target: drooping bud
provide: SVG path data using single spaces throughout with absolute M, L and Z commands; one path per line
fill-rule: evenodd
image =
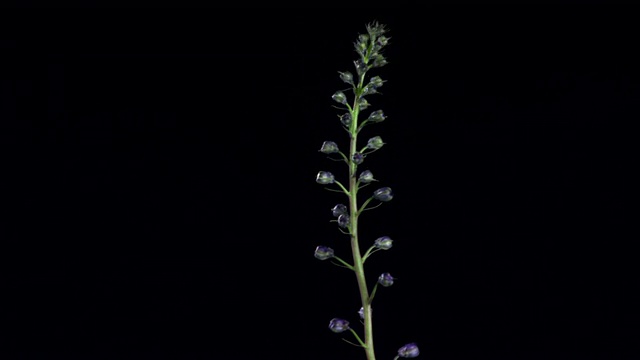
M 374 137 L 369 139 L 367 143 L 367 148 L 374 150 L 380 149 L 385 143 L 382 140 L 380 136 L 376 136 Z
M 349 72 L 348 71 L 346 72 L 339 72 L 340 76 L 340 78 L 342 81 L 351 85 L 354 85 L 353 79 L 353 75 Z
M 374 94 L 378 93 L 375 86 L 374 86 L 367 84 L 363 89 L 361 96 L 365 96 Z
M 364 159 L 364 155 L 361 153 L 357 152 L 352 155 L 352 161 L 357 165 L 361 164 L 362 163 Z
M 384 273 L 379 276 L 378 281 L 382 286 L 387 287 L 391 286 L 394 282 L 394 278 L 389 274 L 391 273 Z
M 384 82 L 379 76 L 375 76 L 370 79 L 369 85 L 377 89 L 383 86 Z
M 331 210 L 334 217 L 338 217 L 341 215 L 347 214 L 348 210 L 347 206 L 343 204 L 336 204 Z
M 372 65 L 373 68 L 378 68 L 384 66 L 388 63 L 386 59 L 385 59 L 383 55 L 378 54 L 375 58 Z
M 346 320 L 337 318 L 333 318 L 330 322 L 329 327 L 329 329 L 335 333 L 340 333 L 349 330 L 349 322 Z
M 388 236 L 384 236 L 380 237 L 374 241 L 374 246 L 379 249 L 383 250 L 387 250 L 391 248 L 392 248 L 392 246 L 393 240 Z
M 367 170 L 364 170 L 360 175 L 358 180 L 362 183 L 364 184 L 369 183 L 373 181 L 375 181 L 374 177 L 371 171 Z
M 337 102 L 343 104 L 343 105 L 347 103 L 347 99 L 345 94 L 341 91 L 338 91 L 332 95 L 332 99 Z
M 386 118 L 383 111 L 381 110 L 375 110 L 377 111 L 373 111 L 369 116 L 367 120 L 370 122 L 374 123 L 378 123 L 384 121 Z
M 362 59 L 357 59 L 359 60 L 354 61 L 354 66 L 355 64 L 356 71 L 359 76 L 366 72 L 368 69 L 367 70 L 367 66 L 365 63 Z
M 344 114 L 339 116 L 340 118 L 340 120 L 344 126 L 349 127 L 352 121 L 352 118 L 350 113 L 346 113 Z
M 385 202 L 392 200 L 393 196 L 393 192 L 391 188 L 387 187 L 383 187 L 375 191 L 373 195 L 374 198 L 380 201 Z
M 338 147 L 336 143 L 332 141 L 324 141 L 321 148 L 319 151 L 325 154 L 327 154 L 338 153 L 339 151 Z
M 335 183 L 335 178 L 334 176 L 331 172 L 321 171 L 317 174 L 316 181 L 316 182 L 323 185 Z
M 420 352 L 418 346 L 414 343 L 410 343 L 401 347 L 398 351 L 398 356 L 404 358 L 414 358 L 418 356 Z
M 368 108 L 370 105 L 370 104 L 366 99 L 361 97 L 361 98 L 358 99 L 358 103 L 360 110 L 364 110 Z
M 349 225 L 349 219 L 350 221 L 349 215 L 345 214 L 341 214 L 343 215 L 339 215 L 337 221 L 339 226 L 343 228 L 347 228 Z
M 334 257 L 334 251 L 332 248 L 323 246 L 317 246 L 315 250 L 314 256 L 318 259 L 321 260 L 326 260 Z

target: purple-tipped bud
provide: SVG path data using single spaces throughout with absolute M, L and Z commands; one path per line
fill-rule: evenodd
M 374 192 L 373 197 L 378 200 L 384 202 L 390 201 L 393 197 L 393 192 L 391 188 L 387 187 L 384 187 L 379 189 Z
M 379 149 L 385 144 L 379 135 L 374 137 L 370 138 L 367 143 L 367 148 L 375 150 Z
M 338 217 L 341 215 L 347 214 L 348 210 L 347 206 L 343 204 L 336 204 L 331 210 L 334 217 Z
M 394 282 L 394 278 L 389 274 L 391 273 L 384 273 L 379 276 L 378 281 L 382 286 L 387 287 L 391 286 Z
M 354 85 L 353 79 L 353 75 L 349 72 L 339 72 L 340 76 L 340 78 L 342 81 L 351 85 Z
M 364 98 L 359 98 L 358 101 L 359 106 L 360 110 L 364 110 L 370 107 L 370 103 Z
M 364 159 L 364 155 L 361 153 L 354 153 L 352 157 L 352 161 L 357 165 L 358 165 L 362 163 Z
M 335 178 L 333 174 L 331 172 L 321 171 L 317 174 L 316 181 L 317 183 L 325 185 L 327 184 L 331 184 L 335 182 Z
M 350 113 L 346 113 L 344 114 L 339 116 L 340 118 L 340 120 L 344 126 L 349 127 L 352 121 L 352 118 Z
M 374 246 L 379 249 L 383 250 L 387 250 L 391 248 L 392 248 L 392 246 L 393 240 L 388 236 L 384 236 L 380 237 L 374 241 Z
M 320 150 L 319 151 L 326 154 L 330 154 L 340 152 L 336 143 L 332 141 L 324 141 Z
M 334 257 L 334 250 L 331 248 L 323 246 L 317 246 L 315 250 L 314 256 L 318 259 L 321 260 L 326 260 Z
M 344 214 L 340 215 L 339 214 L 337 221 L 339 226 L 343 228 L 347 228 L 349 225 L 349 223 L 350 219 L 348 215 Z
M 345 94 L 341 91 L 338 91 L 332 95 L 332 99 L 337 102 L 342 104 L 346 104 L 347 103 L 347 99 Z
M 418 356 L 420 352 L 418 346 L 414 343 L 410 343 L 401 347 L 398 351 L 398 356 L 402 357 L 403 358 L 414 358 Z
M 371 86 L 377 89 L 384 85 L 384 80 L 381 79 L 380 76 L 374 76 L 376 77 L 372 77 L 369 82 L 369 86 Z
M 347 320 L 336 318 L 335 318 L 331 320 L 329 325 L 329 329 L 335 333 L 340 333 L 349 330 L 349 323 Z
M 371 171 L 367 170 L 366 170 L 362 172 L 359 177 L 359 181 L 364 184 L 369 183 L 373 181 L 375 181 L 374 177 Z
M 370 114 L 367 120 L 370 122 L 374 123 L 378 123 L 384 121 L 386 118 L 382 110 L 376 110 Z

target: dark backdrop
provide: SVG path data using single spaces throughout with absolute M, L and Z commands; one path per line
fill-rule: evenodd
M 333 140 L 346 149 L 346 134 L 341 128 L 330 95 L 344 88 L 337 71 L 352 71 L 353 40 L 374 19 L 388 25 L 392 39 L 386 54 L 390 64 L 375 73 L 387 80 L 381 95 L 369 97 L 374 109 L 383 108 L 389 119 L 364 131 L 363 138 L 380 134 L 387 144 L 365 161 L 382 185 L 394 188 L 395 200 L 362 216 L 361 229 L 363 245 L 384 234 L 396 240 L 392 250 L 376 254 L 368 264 L 370 282 L 386 270 L 397 278 L 395 286 L 379 291 L 374 304 L 376 343 L 380 359 L 391 359 L 402 344 L 416 341 L 426 359 L 637 359 L 637 274 L 631 175 L 638 164 L 633 151 L 640 93 L 633 22 L 621 15 L 605 15 L 601 9 L 468 7 L 430 7 L 423 9 L 223 9 L 40 13 L 0 37 L 4 63 L 0 85 L 0 134 L 2 142 L 2 202 L 0 224 L 4 262 L 2 318 L 4 359 L 365 359 L 362 351 L 343 342 L 326 328 L 332 316 L 349 319 L 358 331 L 358 297 L 352 273 L 313 258 L 315 245 L 332 246 L 342 258 L 349 259 L 347 238 L 330 221 L 330 208 L 344 199 L 314 183 L 316 172 L 327 169 L 343 179 L 345 167 L 317 152 L 324 140 Z

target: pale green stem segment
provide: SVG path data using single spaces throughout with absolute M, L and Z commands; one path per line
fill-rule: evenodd
M 358 228 L 358 216 L 360 212 L 358 205 L 357 196 L 358 189 L 357 166 L 353 161 L 349 161 L 349 198 L 351 247 L 354 261 L 353 268 L 356 275 L 364 316 L 364 341 L 362 344 L 366 354 L 367 360 L 375 360 L 372 315 L 370 298 L 364 268 L 364 261 L 359 247 Z M 350 143 L 348 159 L 352 159 L 357 150 L 357 137 L 360 129 L 358 126 L 359 104 L 358 99 L 363 90 L 366 70 L 360 76 L 358 85 L 355 91 L 354 107 L 350 109 L 352 121 L 349 128 L 350 138 Z
M 366 345 L 359 336 L 353 329 L 349 328 L 349 329 L 356 339 L 360 345 L 364 348 L 366 348 Z
M 345 267 L 351 270 L 354 270 L 353 266 L 350 264 L 346 262 L 340 258 L 336 256 L 333 256 L 333 259 L 337 260 L 339 262 Z

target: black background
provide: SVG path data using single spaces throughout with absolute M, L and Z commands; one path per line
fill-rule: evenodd
M 387 80 L 380 95 L 371 96 L 372 109 L 383 109 L 389 119 L 366 129 L 361 138 L 380 135 L 387 144 L 362 165 L 396 193 L 393 201 L 361 217 L 362 247 L 385 234 L 396 240 L 391 251 L 378 253 L 366 264 L 370 282 L 386 270 L 398 279 L 393 287 L 380 289 L 373 306 L 377 358 L 390 360 L 401 345 L 416 341 L 426 359 L 637 359 L 637 257 L 632 173 L 638 164 L 633 149 L 640 94 L 634 20 L 593 8 L 504 8 L 493 6 L 402 8 L 361 8 L 309 9 L 228 9 L 56 12 L 41 14 L 0 37 L 4 62 L 0 86 L 0 134 L 2 142 L 2 202 L 0 222 L 3 262 L 3 327 L 7 330 L 1 348 L 5 359 L 364 359 L 363 351 L 347 344 L 326 328 L 332 317 L 348 318 L 358 332 L 358 294 L 353 274 L 312 257 L 316 245 L 332 246 L 343 259 L 349 259 L 348 239 L 331 222 L 330 207 L 345 200 L 314 182 L 317 171 L 327 169 L 343 179 L 346 167 L 317 152 L 324 140 L 333 140 L 346 149 L 346 133 L 341 129 L 331 95 L 347 86 L 339 80 L 337 71 L 353 71 L 353 42 L 371 20 L 387 24 L 392 40 L 386 51 L 389 65 L 371 73 Z

